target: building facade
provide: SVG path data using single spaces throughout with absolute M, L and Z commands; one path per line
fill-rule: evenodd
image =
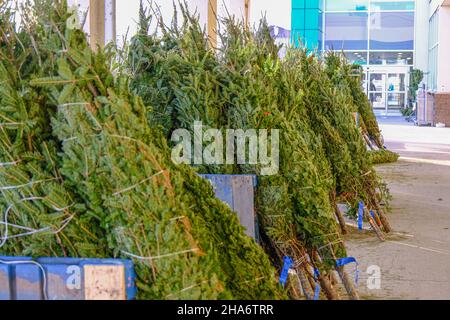
M 448 62 L 450 58 L 450 39 L 449 35 L 450 27 L 450 0 L 418 0 L 417 30 L 416 35 L 417 43 L 425 44 L 416 50 L 416 68 L 424 71 L 425 75 L 420 96 L 419 103 L 418 118 L 419 124 L 429 124 L 434 125 L 441 123 L 450 126 L 450 65 Z
M 343 52 L 349 60 L 362 66 L 365 72 L 364 88 L 375 109 L 387 114 L 396 112 L 407 104 L 411 70 L 418 69 L 424 72 L 424 79 L 421 86 L 417 116 L 419 124 L 434 124 L 441 123 L 450 126 L 450 42 L 450 0 L 292 0 L 291 41 L 297 46 L 302 45 L 321 52 L 329 50 Z
M 264 14 L 268 19 L 272 34 L 280 43 L 289 44 L 289 42 L 322 52 L 330 50 L 343 52 L 349 60 L 362 66 L 364 70 L 364 88 L 375 109 L 383 113 L 398 113 L 399 109 L 407 105 L 411 69 L 421 69 L 425 74 L 419 106 L 418 119 L 421 124 L 435 124 L 440 122 L 450 126 L 450 64 L 448 63 L 450 56 L 450 0 L 281 0 L 277 2 L 269 0 L 193 0 L 188 2 L 190 9 L 196 11 L 209 36 L 212 46 L 220 46 L 217 30 L 221 27 L 217 16 L 221 17 L 231 14 L 243 19 L 253 26 Z M 119 1 L 113 0 L 69 0 L 70 4 L 78 5 L 84 11 L 94 8 L 97 12 L 89 14 L 84 26 L 94 45 L 135 34 L 137 17 L 140 0 Z M 155 0 L 167 22 L 171 19 L 173 9 L 171 1 Z M 97 21 L 99 13 L 104 15 L 104 21 Z M 120 13 L 116 18 L 116 11 Z
M 343 52 L 349 60 L 362 66 L 365 71 L 364 87 L 375 109 L 385 113 L 396 112 L 407 105 L 407 94 L 409 83 L 409 75 L 414 64 L 416 43 L 415 39 L 416 7 L 416 1 L 404 0 L 391 1 L 383 0 L 292 0 L 292 41 L 297 45 L 302 44 L 312 50 L 325 51 L 336 51 Z

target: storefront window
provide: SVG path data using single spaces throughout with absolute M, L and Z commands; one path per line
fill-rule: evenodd
M 324 0 L 324 50 L 343 51 L 349 62 L 364 66 L 367 73 L 364 83 L 364 87 L 373 106 L 382 110 L 397 109 L 405 105 L 409 80 L 408 71 L 414 64 L 415 30 L 415 0 Z M 436 57 L 432 54 L 436 51 L 437 44 L 430 43 L 430 57 Z M 430 28 L 434 27 L 434 22 L 430 22 Z M 431 79 L 436 78 L 432 74 Z M 430 66 L 434 65 L 430 61 Z
M 394 92 L 405 91 L 405 79 L 406 75 L 402 73 L 401 74 L 397 73 L 389 73 L 387 77 L 388 82 L 387 86 L 387 90 L 390 92 Z
M 375 50 L 414 50 L 414 12 L 377 12 L 375 13 L 371 13 L 370 20 L 370 49 Z
M 371 10 L 374 11 L 379 11 L 384 10 L 388 11 L 403 10 L 411 10 L 411 11 L 415 9 L 415 2 L 413 1 L 385 1 L 375 0 L 377 1 L 372 1 L 371 6 Z
M 326 37 L 325 42 L 325 50 L 367 50 L 368 31 L 367 22 L 368 17 L 367 13 L 326 13 L 326 24 L 325 33 Z
M 366 65 L 367 63 L 367 52 L 345 52 L 345 55 L 349 62 L 352 63 L 360 65 Z
M 325 7 L 327 11 L 367 11 L 369 7 L 369 0 L 326 0 L 326 5 Z
M 369 64 L 374 65 L 413 65 L 413 52 L 374 52 L 372 51 L 369 56 Z

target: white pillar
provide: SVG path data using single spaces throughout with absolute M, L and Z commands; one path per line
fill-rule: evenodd
M 448 32 L 450 31 L 450 6 L 442 6 L 439 10 L 439 24 L 438 28 L 439 32 L 438 37 L 439 37 L 438 58 L 437 91 L 444 93 L 450 93 L 450 44 Z
M 430 7 L 428 1 L 418 0 L 420 1 L 416 1 L 415 26 L 415 42 L 414 63 L 414 67 L 423 71 L 424 72 L 428 72 L 428 62 L 429 40 L 429 13 Z M 427 76 L 423 77 L 426 83 Z

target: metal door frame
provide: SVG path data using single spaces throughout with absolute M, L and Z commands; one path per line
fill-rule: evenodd
M 380 66 L 375 66 L 371 65 L 364 68 L 366 76 L 366 81 L 365 90 L 368 97 L 370 100 L 370 93 L 380 93 L 380 91 L 374 92 L 370 90 L 370 78 L 371 74 L 383 74 L 385 78 L 384 90 L 381 92 L 383 96 L 384 104 L 384 109 L 378 109 L 383 110 L 387 114 L 390 110 L 388 103 L 388 94 L 404 94 L 404 105 L 407 106 L 407 94 L 409 87 L 411 66 L 388 66 L 384 65 Z M 388 87 L 388 74 L 405 74 L 405 91 L 397 91 L 389 92 Z

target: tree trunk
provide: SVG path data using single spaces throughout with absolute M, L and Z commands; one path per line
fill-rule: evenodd
M 381 230 L 371 215 L 368 209 L 365 209 L 364 211 L 366 215 L 369 222 L 369 223 L 379 239 L 382 241 L 386 241 L 385 240 L 384 236 Z
M 348 294 L 350 299 L 353 300 L 359 300 L 360 298 L 352 280 L 345 271 L 344 266 L 336 268 L 336 269 Z
M 328 300 L 341 300 L 341 298 L 339 294 L 336 290 L 332 285 L 330 280 L 329 279 L 328 274 L 320 274 L 319 277 L 319 282 L 322 290 L 325 294 Z M 314 259 L 317 261 L 322 261 L 322 260 L 319 254 L 315 251 L 314 252 Z
M 293 296 L 294 299 L 299 300 L 302 298 L 310 299 L 308 298 L 312 296 L 311 290 L 308 283 L 308 282 L 305 277 L 302 271 L 303 270 L 296 269 L 295 272 L 289 273 L 289 283 Z
M 388 220 L 386 216 L 378 204 L 376 202 L 375 207 L 376 211 L 378 214 L 382 224 L 385 232 L 388 233 L 389 233 L 393 230 L 392 229 Z
M 341 230 L 342 234 L 344 235 L 348 234 L 348 232 L 346 224 L 344 217 L 342 213 L 337 205 L 336 201 L 335 204 L 335 213 L 339 223 Z
M 326 274 L 319 276 L 319 282 L 322 290 L 325 294 L 328 300 L 341 300 L 341 298 L 335 288 L 333 288 L 328 278 L 328 275 Z

